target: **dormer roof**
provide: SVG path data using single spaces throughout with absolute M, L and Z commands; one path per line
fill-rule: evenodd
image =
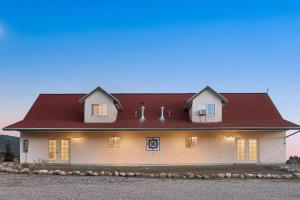
M 205 91 L 209 91 L 211 93 L 219 99 L 220 99 L 221 102 L 225 104 L 228 103 L 228 99 L 227 99 L 219 93 L 212 89 L 211 87 L 207 86 L 204 88 L 199 92 L 194 95 L 186 101 L 184 108 L 186 110 L 190 108 L 192 104 L 193 100 L 194 99 L 198 96 Z
M 113 102 L 117 109 L 118 110 L 120 111 L 123 110 L 122 106 L 119 100 L 109 93 L 102 88 L 98 86 L 97 88 L 96 88 L 92 91 L 81 98 L 80 97 L 79 101 L 81 104 L 91 95 L 97 91 L 99 91 L 104 94 L 108 96 Z

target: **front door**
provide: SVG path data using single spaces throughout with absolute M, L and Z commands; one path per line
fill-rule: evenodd
M 70 159 L 70 140 L 68 139 L 49 139 L 48 142 L 48 158 L 50 162 L 55 163 L 69 163 Z
M 257 163 L 258 161 L 258 140 L 255 138 L 238 138 L 236 141 L 236 161 L 241 162 L 253 163 Z

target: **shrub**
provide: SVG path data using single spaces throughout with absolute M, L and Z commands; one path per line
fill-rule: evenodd
M 6 143 L 5 147 L 4 156 L 4 162 L 13 162 L 14 158 L 15 160 L 15 155 L 13 151 L 12 153 L 11 144 L 9 143 L 10 142 Z
M 296 156 L 290 156 L 286 163 L 289 164 L 300 164 L 300 157 Z

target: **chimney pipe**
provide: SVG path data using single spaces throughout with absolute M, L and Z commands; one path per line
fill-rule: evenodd
M 142 102 L 141 105 L 141 113 L 140 122 L 144 122 L 145 120 L 144 112 L 145 108 L 144 104 Z
M 161 115 L 159 120 L 162 122 L 165 121 L 164 112 L 164 106 L 161 106 Z

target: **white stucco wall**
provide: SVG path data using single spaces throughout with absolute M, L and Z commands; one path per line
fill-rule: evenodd
M 70 164 L 88 164 L 111 165 L 145 165 L 168 164 L 222 164 L 241 163 L 236 161 L 236 138 L 257 138 L 259 147 L 258 163 L 281 163 L 285 162 L 285 147 L 284 138 L 285 132 L 236 132 L 230 131 L 208 132 L 186 132 L 182 131 L 164 132 L 152 132 L 128 132 L 102 133 L 98 132 L 86 133 L 46 133 L 41 132 L 29 133 L 21 133 L 21 141 L 20 156 L 21 162 L 32 162 L 39 159 L 48 160 L 48 139 L 54 139 L 67 138 L 71 140 L 70 159 Z M 146 137 L 160 137 L 160 151 L 146 151 Z M 108 149 L 108 136 L 117 136 L 121 137 L 120 149 Z M 186 147 L 186 136 L 198 136 L 199 141 L 196 147 L 190 148 Z M 23 153 L 23 139 L 29 139 L 29 151 L 27 154 Z M 243 163 L 249 163 L 247 160 Z
M 278 133 L 269 134 L 265 134 L 260 137 L 260 142 L 264 145 L 260 145 L 260 158 L 261 162 L 266 163 L 270 163 L 285 162 L 286 160 L 286 149 L 285 140 L 283 137 L 285 136 L 285 132 L 276 132 Z M 270 154 L 270 150 L 271 148 L 272 152 Z
M 110 98 L 105 94 L 100 91 L 97 90 L 89 96 L 86 99 L 84 103 L 84 122 L 87 123 L 112 123 L 116 121 L 117 116 L 118 112 L 111 98 Z M 92 116 L 92 104 L 107 104 L 108 106 L 108 115 L 106 116 Z
M 191 108 L 190 106 L 189 115 L 192 122 L 221 122 L 222 120 L 222 103 L 220 99 L 219 99 L 209 91 L 207 90 L 206 90 L 201 93 L 195 98 L 193 100 Z M 215 104 L 215 108 L 216 114 L 215 116 L 201 116 L 199 115 L 200 107 L 201 104 Z

